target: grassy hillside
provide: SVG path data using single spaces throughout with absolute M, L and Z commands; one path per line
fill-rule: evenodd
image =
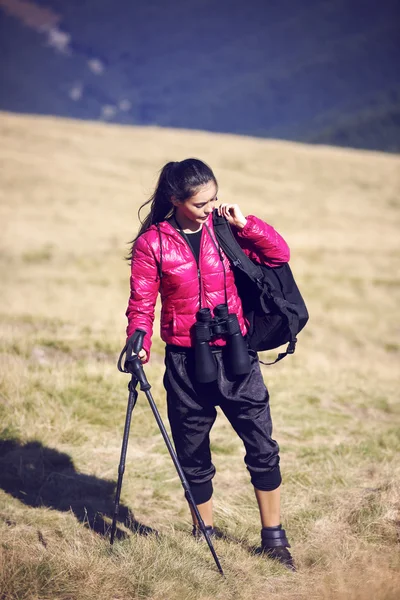
M 0 310 L 0 597 L 14 600 L 207 599 L 243 599 L 265 597 L 282 600 L 316 599 L 395 600 L 399 588 L 400 466 L 400 411 L 398 397 L 399 332 L 396 325 L 399 305 L 398 240 L 400 158 L 394 156 L 196 132 L 124 127 L 1 113 L 0 121 L 2 177 L 0 211 L 2 234 L 0 240 L 1 299 Z M 256 213 L 279 229 L 292 248 L 292 266 L 312 316 L 300 338 L 296 355 L 263 372 L 270 391 L 275 438 L 280 442 L 284 483 L 282 521 L 289 534 L 299 570 L 295 575 L 251 552 L 259 540 L 260 526 L 253 493 L 243 462 L 243 448 L 221 413 L 211 435 L 216 468 L 215 491 L 216 524 L 226 536 L 215 543 L 227 578 L 220 578 L 207 548 L 191 539 L 188 512 L 178 479 L 143 393 L 134 411 L 123 490 L 119 539 L 111 551 L 108 535 L 127 398 L 127 377 L 117 372 L 115 364 L 124 339 L 129 270 L 123 258 L 137 227 L 136 208 L 151 194 L 158 171 L 166 160 L 197 156 L 211 163 L 220 182 L 220 200 L 237 201 L 247 213 Z M 153 355 L 146 372 L 161 413 L 167 419 L 162 383 L 163 345 L 156 334 Z

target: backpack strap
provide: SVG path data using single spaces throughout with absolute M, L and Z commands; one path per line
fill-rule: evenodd
M 266 363 L 266 362 L 259 360 L 260 363 L 264 365 L 269 366 L 273 365 L 278 362 L 284 358 L 289 354 L 294 354 L 297 341 L 296 337 L 290 341 L 287 347 L 285 352 L 281 353 L 279 353 L 277 359 L 276 357 L 275 361 Z M 293 337 L 293 334 L 291 330 L 291 334 Z
M 218 240 L 221 244 L 223 250 L 233 265 L 246 273 L 255 283 L 259 282 L 260 285 L 264 277 L 261 268 L 252 261 L 244 252 L 234 236 L 231 227 L 226 218 L 219 215 L 216 209 L 213 214 L 213 223 L 215 232 Z
M 287 347 L 285 352 L 279 354 L 275 361 L 267 363 L 260 360 L 259 362 L 265 365 L 272 365 L 276 363 L 284 358 L 289 354 L 293 354 L 295 351 L 297 341 L 296 332 L 298 331 L 299 321 L 299 317 L 297 311 L 291 310 L 292 304 L 283 298 L 277 297 L 273 297 L 272 299 L 279 308 L 280 312 L 285 315 L 290 334 L 290 340 Z M 264 299 L 261 299 L 262 303 L 264 304 Z

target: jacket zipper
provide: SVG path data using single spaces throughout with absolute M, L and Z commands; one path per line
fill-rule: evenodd
M 201 280 L 200 263 L 200 259 L 202 248 L 202 240 L 204 233 L 204 227 L 202 227 L 200 240 L 199 257 L 196 257 L 193 250 L 186 233 L 180 229 L 176 229 L 180 234 L 186 243 L 190 250 L 196 262 L 197 268 L 197 274 L 199 286 L 199 309 L 201 309 L 203 305 L 202 300 L 202 289 Z M 178 222 L 174 219 L 178 226 L 179 228 Z
M 197 272 L 199 287 L 199 308 L 200 310 L 203 306 L 202 297 L 202 285 L 201 281 L 200 262 L 200 258 L 202 246 L 203 228 L 202 226 L 202 229 L 200 239 L 199 255 L 197 259 L 190 243 L 187 238 L 187 244 L 189 247 L 195 259 L 197 267 Z

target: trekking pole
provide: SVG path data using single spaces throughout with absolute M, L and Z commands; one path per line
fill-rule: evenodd
M 115 499 L 115 503 L 113 519 L 111 530 L 110 541 L 111 545 L 113 544 L 116 531 L 116 526 L 119 509 L 120 498 L 122 485 L 122 481 L 125 469 L 125 462 L 128 443 L 132 412 L 137 400 L 138 394 L 136 388 L 138 381 L 132 374 L 132 378 L 128 385 L 129 394 L 126 415 L 121 452 L 118 470 L 118 479 Z
M 220 574 L 224 575 L 221 565 L 203 520 L 198 509 L 186 478 L 164 425 L 154 400 L 150 391 L 151 387 L 148 381 L 138 354 L 142 348 L 145 331 L 137 329 L 128 341 L 121 353 L 118 362 L 118 369 L 124 373 L 130 373 L 132 377 L 129 387 L 130 392 L 129 396 L 123 443 L 121 453 L 121 461 L 119 471 L 119 477 L 117 487 L 114 518 L 111 534 L 111 543 L 113 543 L 113 531 L 115 531 L 122 480 L 132 411 L 137 399 L 136 387 L 139 382 L 141 391 L 144 391 L 158 425 L 182 484 L 185 493 L 185 497 L 192 508 L 198 522 L 200 528 L 206 540 Z M 132 407 L 130 409 L 130 404 L 131 394 L 136 394 L 135 398 L 131 401 Z M 126 355 L 123 367 L 122 365 L 123 355 Z

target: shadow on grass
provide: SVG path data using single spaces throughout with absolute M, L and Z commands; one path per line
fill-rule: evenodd
M 77 519 L 87 527 L 101 535 L 108 535 L 114 512 L 114 502 L 116 485 L 114 481 L 100 479 L 94 476 L 78 473 L 70 456 L 57 450 L 46 447 L 37 441 L 22 443 L 15 439 L 0 440 L 0 488 L 28 506 L 35 507 L 46 507 L 60 511 L 73 511 Z M 138 522 L 128 507 L 120 504 L 118 517 L 119 523 L 132 532 L 142 535 L 157 534 L 155 530 Z M 118 526 L 116 533 L 116 539 L 123 539 L 129 534 Z

